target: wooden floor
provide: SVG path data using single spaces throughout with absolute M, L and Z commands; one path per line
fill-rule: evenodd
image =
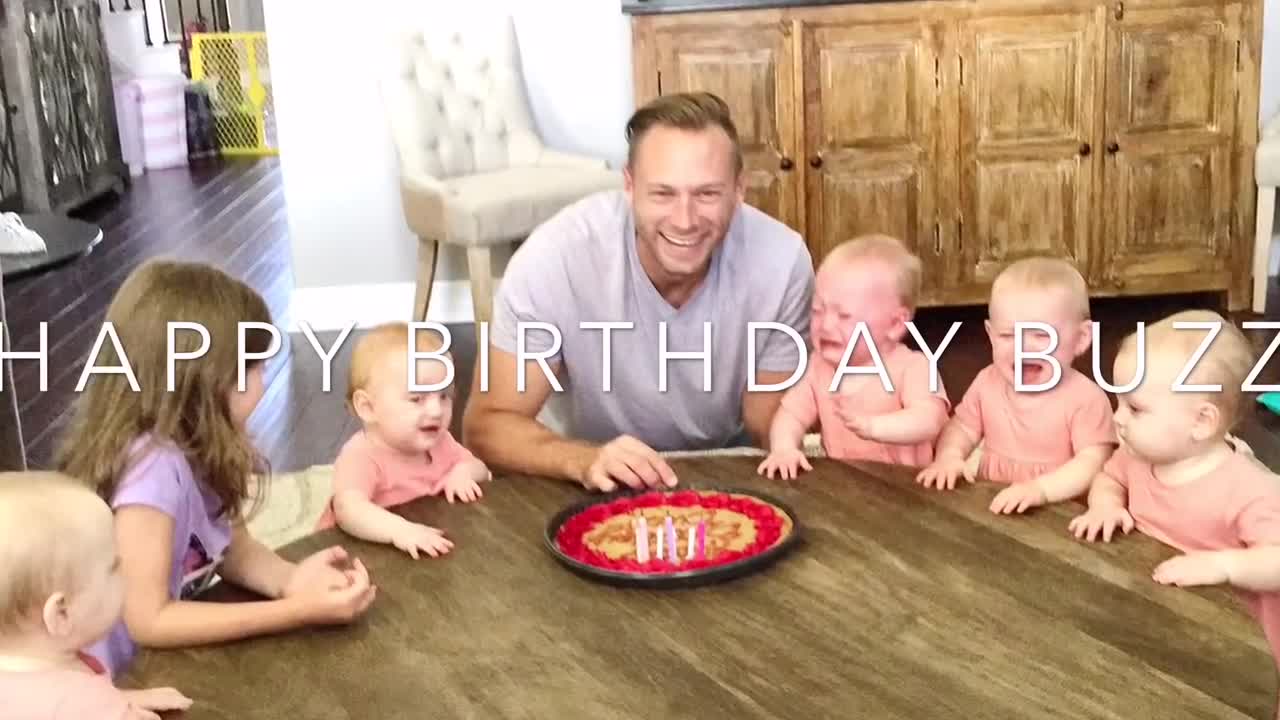
M 274 160 L 232 162 L 191 169 L 151 172 L 137 180 L 121 200 L 102 202 L 77 214 L 102 226 L 105 239 L 90 256 L 50 272 L 5 284 L 15 350 L 38 350 L 40 322 L 48 322 L 50 366 L 48 391 L 38 392 L 38 363 L 17 360 L 15 371 L 28 452 L 37 468 L 49 464 L 75 387 L 112 296 L 129 272 L 147 259 L 162 256 L 210 262 L 245 281 L 264 295 L 280 328 L 288 327 L 288 302 L 292 287 L 291 254 L 279 164 Z M 341 400 L 349 351 L 357 332 L 348 337 L 333 364 L 331 392 L 322 392 L 322 363 L 305 337 L 297 333 L 270 365 L 267 394 L 250 424 L 275 471 L 286 471 L 330 462 L 355 427 Z M 920 311 L 916 322 L 931 347 L 937 347 L 953 321 L 963 325 L 941 359 L 941 374 L 951 396 L 957 402 L 977 371 L 989 361 L 990 349 L 982 329 L 985 307 Z M 1217 305 L 1214 296 L 1171 296 L 1138 300 L 1097 300 L 1093 307 L 1103 335 L 1101 361 L 1107 378 L 1117 341 L 1141 321 L 1150 322 L 1182 308 Z M 1238 432 L 1272 468 L 1280 469 L 1280 419 L 1249 402 L 1249 413 Z M 450 326 L 459 382 L 454 428 L 457 432 L 475 358 L 475 345 L 470 325 Z M 1269 320 L 1280 317 L 1280 295 L 1272 283 Z M 1277 382 L 1280 357 L 1273 359 L 1260 382 Z M 1273 331 L 1249 331 L 1264 350 Z M 328 348 L 339 334 L 322 332 L 318 339 Z M 1091 374 L 1090 357 L 1077 364 L 1082 371 Z

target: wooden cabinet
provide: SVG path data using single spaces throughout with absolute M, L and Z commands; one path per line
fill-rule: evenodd
M 632 18 L 637 103 L 667 92 L 709 89 L 732 106 L 748 158 L 750 201 L 804 234 L 817 263 L 836 244 L 861 233 L 884 232 L 899 237 L 920 255 L 927 269 L 923 305 L 985 303 L 992 279 L 1014 259 L 1045 254 L 1071 259 L 1086 276 L 1096 296 L 1199 290 L 1224 291 L 1233 310 L 1248 302 L 1253 154 L 1256 145 L 1261 1 L 1189 0 L 940 0 L 637 15 Z

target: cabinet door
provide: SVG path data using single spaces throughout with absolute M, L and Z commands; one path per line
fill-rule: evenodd
M 810 248 L 818 262 L 837 244 L 860 234 L 881 233 L 897 237 L 920 256 L 927 269 L 923 304 L 932 304 L 937 284 L 933 280 L 941 254 L 937 231 L 937 166 L 940 143 L 939 120 L 938 42 L 932 27 L 921 22 L 863 23 L 835 21 L 806 23 L 803 33 L 803 80 L 807 225 Z
M 777 22 L 752 22 L 744 19 L 722 26 L 675 26 L 656 30 L 652 41 L 658 64 L 658 93 L 709 91 L 721 97 L 729 104 L 743 150 L 747 181 L 746 202 L 803 233 L 799 207 L 795 166 L 793 49 L 790 25 Z
M 1101 273 L 1105 287 L 1123 291 L 1176 291 L 1228 287 L 1232 202 L 1231 148 L 1234 134 L 1239 5 L 1126 10 L 1119 4 L 1108 16 L 1108 86 L 1105 159 L 1106 237 L 1108 254 Z
M 1094 200 L 1101 126 L 1096 94 L 1101 91 L 1101 24 L 1091 12 L 972 19 L 961 24 L 959 32 L 960 140 L 959 216 L 955 230 L 961 265 L 958 285 L 951 290 L 958 299 L 984 302 L 994 277 L 1010 263 L 1029 256 L 1047 255 L 1071 260 L 1086 275 L 1095 211 Z
M 30 43 L 33 89 L 39 105 L 35 109 L 40 130 L 45 179 L 48 189 L 49 204 L 56 208 L 74 199 L 83 191 L 84 172 L 75 105 L 78 99 L 74 94 L 62 19 L 62 3 L 51 0 L 37 0 L 27 3 L 26 28 Z
M 80 165 L 88 187 L 113 180 L 122 173 L 123 162 L 117 126 L 111 77 L 100 24 L 101 7 L 95 0 L 62 0 L 62 24 L 71 95 L 76 112 Z

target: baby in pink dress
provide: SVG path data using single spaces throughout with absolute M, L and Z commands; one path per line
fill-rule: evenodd
M 107 636 L 124 612 L 125 583 L 120 568 L 111 508 L 86 485 L 61 474 L 36 472 L 0 473 L 0 530 L 6 531 L 0 545 L 0 690 L 6 720 L 137 720 L 159 717 L 155 713 L 188 709 L 193 701 L 171 688 L 126 691 L 116 688 L 106 667 L 83 649 Z
M 413 391 L 409 385 L 409 326 L 405 323 L 391 323 L 372 328 L 354 348 L 348 384 L 348 404 L 362 421 L 362 428 L 342 448 L 335 462 L 332 501 L 317 525 L 321 529 L 335 524 L 349 534 L 366 540 L 394 545 L 417 560 L 420 552 L 435 557 L 449 552 L 453 545 L 440 529 L 412 522 L 387 509 L 424 496 L 444 495 L 448 501 L 472 502 L 483 496 L 479 483 L 492 479 L 488 468 L 453 437 L 449 429 L 452 417 L 453 385 L 434 391 Z M 426 386 L 442 384 L 446 377 L 444 363 L 429 359 L 416 360 L 416 383 Z M 432 332 L 416 333 L 418 353 L 439 352 L 443 343 Z
M 1071 367 L 1074 360 L 1089 349 L 1092 337 L 1087 287 L 1080 273 L 1067 261 L 1048 258 L 1029 258 L 1009 265 L 993 282 L 986 329 L 993 349 L 993 362 L 977 374 L 938 442 L 936 461 L 916 477 L 926 487 L 953 489 L 958 478 L 975 479 L 965 470 L 967 458 L 981 445 L 977 475 L 992 482 L 1010 484 L 990 503 L 993 513 L 1023 512 L 1029 508 L 1082 496 L 1116 445 L 1112 408 L 1107 395 L 1093 380 Z M 1019 381 L 1015 341 L 1020 322 L 1023 354 Z M 1040 327 L 1025 323 L 1038 323 L 1052 328 L 1053 334 Z
M 1133 528 L 1185 553 L 1157 565 L 1152 576 L 1157 583 L 1181 586 L 1228 584 L 1238 589 L 1263 628 L 1275 658 L 1280 658 L 1280 479 L 1228 435 L 1241 413 L 1242 389 L 1256 361 L 1250 344 L 1238 328 L 1214 312 L 1187 310 L 1145 328 L 1146 340 L 1143 379 L 1133 391 L 1121 394 L 1115 418 L 1121 445 L 1090 487 L 1087 512 L 1073 519 L 1068 528 L 1078 539 L 1110 541 L 1116 529 L 1127 533 Z M 1198 392 L 1174 391 L 1176 381 L 1211 331 L 1202 327 L 1177 329 L 1173 323 L 1209 323 L 1221 329 L 1182 385 L 1219 385 L 1221 389 Z M 1124 387 L 1138 375 L 1137 333 L 1125 339 L 1115 361 L 1113 382 Z
M 803 377 L 786 391 L 770 430 L 770 452 L 757 471 L 771 478 L 776 471 L 782 479 L 794 479 L 801 469 L 812 469 L 801 448 L 805 433 L 817 423 L 827 457 L 847 461 L 872 461 L 921 467 L 932 460 L 934 440 L 947 421 L 951 407 L 940 376 L 934 379 L 932 390 L 928 357 L 903 344 L 914 309 L 921 282 L 921 263 L 898 240 L 878 234 L 848 241 L 829 253 L 817 272 L 810 330 L 812 348 Z M 852 375 L 847 368 L 864 368 Z M 843 357 L 852 344 L 850 358 Z

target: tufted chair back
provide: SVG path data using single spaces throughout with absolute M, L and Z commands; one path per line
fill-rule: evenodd
M 511 17 L 490 11 L 469 17 L 459 13 L 436 13 L 431 18 L 413 19 L 393 41 L 389 66 L 381 87 L 393 139 L 404 171 L 410 175 L 424 175 L 445 179 L 534 164 L 543 150 L 526 96 L 514 26 Z

